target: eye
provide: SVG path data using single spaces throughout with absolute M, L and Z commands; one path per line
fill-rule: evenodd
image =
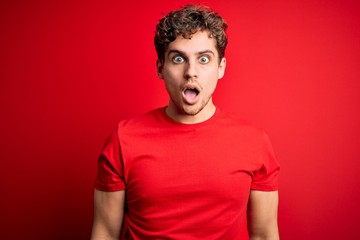
M 199 62 L 203 64 L 208 63 L 210 61 L 208 57 L 204 56 L 202 56 L 201 58 L 200 56 Z
M 173 58 L 173 62 L 176 63 L 182 63 L 184 60 L 184 58 L 180 56 L 176 56 Z

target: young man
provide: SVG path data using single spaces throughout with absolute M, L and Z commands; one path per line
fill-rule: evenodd
M 156 28 L 155 45 L 158 56 L 157 65 L 159 78 L 163 79 L 170 99 L 167 107 L 156 109 L 140 116 L 121 121 L 113 134 L 108 140 L 99 158 L 95 195 L 95 212 L 92 239 L 138 239 L 278 239 L 277 215 L 278 201 L 278 164 L 274 157 L 268 138 L 261 130 L 215 106 L 212 100 L 212 95 L 219 79 L 223 77 L 226 65 L 224 54 L 227 43 L 225 31 L 227 26 L 221 17 L 206 8 L 188 5 L 179 10 L 171 12 L 160 20 Z

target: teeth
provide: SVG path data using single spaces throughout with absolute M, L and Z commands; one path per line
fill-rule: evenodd
M 199 92 L 196 88 L 186 88 L 185 92 L 189 91 L 195 93 L 196 95 L 200 93 Z
M 195 88 L 188 88 L 188 90 L 192 90 L 197 91 L 197 89 Z

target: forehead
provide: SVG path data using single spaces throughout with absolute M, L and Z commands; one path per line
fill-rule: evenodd
M 211 51 L 217 56 L 218 54 L 216 46 L 216 43 L 214 38 L 209 35 L 211 34 L 207 31 L 199 31 L 192 35 L 190 39 L 184 38 L 183 36 L 179 35 L 174 41 L 169 44 L 167 49 L 165 53 L 166 55 L 171 51 L 180 51 L 189 55 L 210 50 Z

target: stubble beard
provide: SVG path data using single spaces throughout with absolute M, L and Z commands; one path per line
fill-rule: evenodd
M 192 105 L 185 102 L 181 100 L 180 104 L 179 102 L 172 100 L 174 104 L 177 109 L 178 113 L 191 116 L 194 116 L 201 112 L 208 104 L 212 96 L 213 95 L 211 95 L 197 103 Z

